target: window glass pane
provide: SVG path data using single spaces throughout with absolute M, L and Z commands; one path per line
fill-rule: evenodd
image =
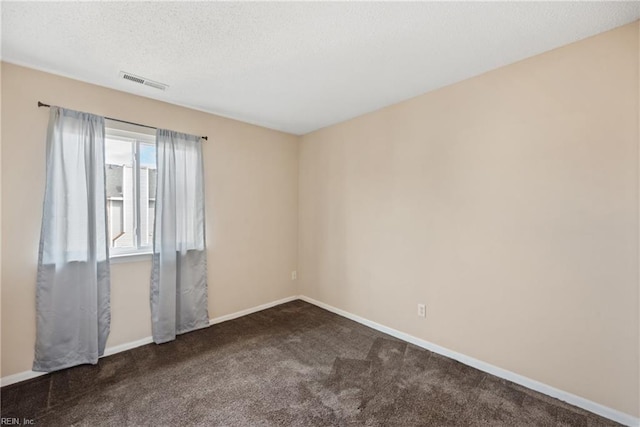
M 148 167 L 154 169 L 156 168 L 156 152 L 155 145 L 151 144 L 141 143 L 140 146 L 140 159 L 141 167 Z
M 135 239 L 134 232 L 135 228 L 134 185 L 134 154 L 135 142 L 118 140 L 106 138 L 105 143 L 107 209 L 109 238 L 111 248 L 135 248 Z
M 111 139 L 106 138 L 105 143 L 106 143 L 105 150 L 105 163 L 108 164 L 132 166 L 133 162 L 133 144 L 131 141 Z
M 140 173 L 140 192 L 139 196 L 140 200 L 140 246 L 151 246 L 153 242 L 154 212 L 155 204 L 156 174 L 156 152 L 155 145 L 151 144 L 139 143 Z

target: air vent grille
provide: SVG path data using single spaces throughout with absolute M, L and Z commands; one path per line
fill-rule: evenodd
M 123 77 L 123 78 L 137 83 L 144 84 L 145 79 L 138 78 L 128 74 L 124 74 Z
M 168 85 L 158 82 L 139 76 L 129 73 L 121 71 L 119 76 L 123 79 L 140 84 L 164 91 L 168 88 Z

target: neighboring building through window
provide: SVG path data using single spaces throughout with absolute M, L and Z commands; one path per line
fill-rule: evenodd
M 106 130 L 105 152 L 108 229 L 111 255 L 120 255 L 152 252 L 155 207 L 156 165 L 155 134 L 150 134 L 146 128 L 127 126 L 126 130 L 110 127 L 108 122 Z

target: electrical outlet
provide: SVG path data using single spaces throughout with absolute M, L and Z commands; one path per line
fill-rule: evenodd
M 418 304 L 418 313 L 417 313 L 419 317 L 426 317 L 426 305 L 424 304 Z
M 291 274 L 291 280 L 296 280 L 297 278 L 297 271 L 292 271 Z

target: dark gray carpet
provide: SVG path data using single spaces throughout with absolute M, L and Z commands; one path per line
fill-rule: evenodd
M 101 359 L 97 366 L 84 365 L 2 388 L 2 416 L 32 419 L 37 425 L 126 426 L 130 425 L 171 426 L 205 425 L 216 426 L 453 426 L 478 425 L 501 426 L 613 426 L 613 422 L 401 341 L 301 301 L 296 301 L 181 336 L 174 342 L 161 345 L 151 344 Z

